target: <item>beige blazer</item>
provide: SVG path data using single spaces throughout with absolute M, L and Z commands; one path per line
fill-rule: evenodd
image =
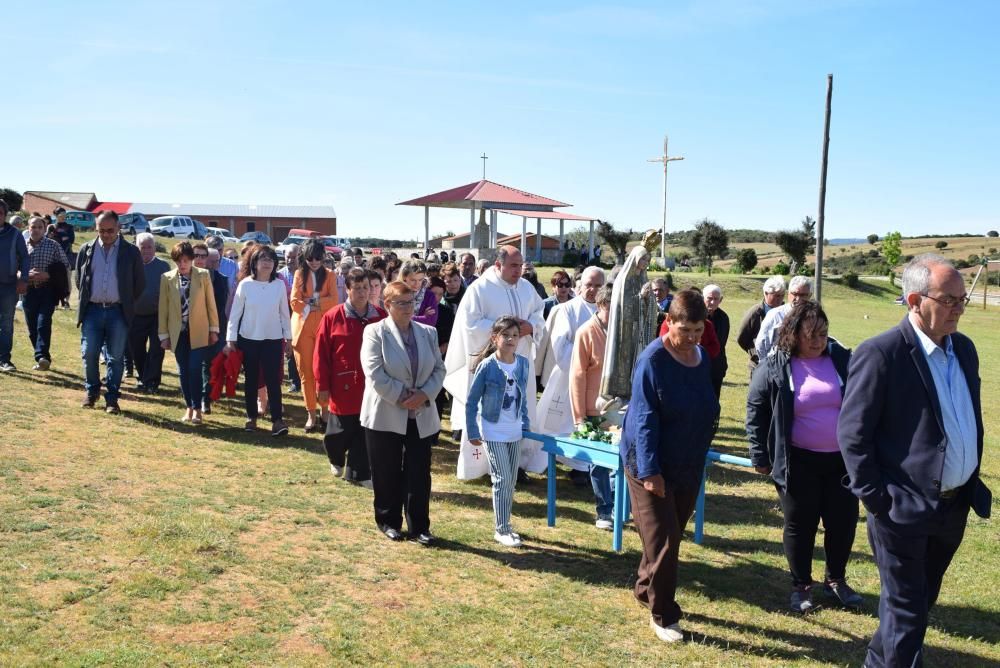
M 209 346 L 209 332 L 219 333 L 219 318 L 209 271 L 192 266 L 189 302 L 189 332 L 191 349 Z M 158 335 L 161 341 L 169 337 L 171 349 L 175 351 L 182 327 L 179 272 L 175 269 L 160 276 L 160 286 L 158 316 Z
M 412 377 L 410 362 L 403 343 L 402 335 L 390 317 L 367 326 L 364 331 L 361 353 L 361 364 L 367 380 L 363 396 L 360 419 L 362 427 L 405 435 L 407 428 L 408 410 L 397 402 L 405 389 L 420 390 L 428 396 L 428 402 L 417 410 L 416 422 L 420 438 L 429 437 L 440 430 L 440 420 L 434 400 L 441 389 L 445 374 L 445 368 L 439 349 L 436 329 L 416 322 L 411 322 L 418 350 L 418 370 L 416 379 Z

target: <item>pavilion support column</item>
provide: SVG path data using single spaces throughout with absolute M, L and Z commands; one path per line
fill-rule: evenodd
M 426 257 L 429 247 L 429 206 L 424 206 L 425 214 L 424 218 L 425 228 L 425 238 L 424 253 Z
M 592 263 L 591 262 L 593 256 L 594 248 L 594 220 L 589 221 L 589 230 L 588 253 L 588 263 Z
M 564 220 L 559 218 L 559 246 L 560 250 L 564 249 Z
M 542 246 L 541 227 L 541 218 L 536 218 L 536 229 L 535 252 L 535 262 L 540 263 L 541 261 L 541 250 Z
M 526 230 L 527 220 L 526 216 L 522 216 L 522 229 L 521 234 L 520 251 L 523 259 L 526 255 L 527 250 L 526 243 Z
M 495 210 L 491 210 L 490 215 L 490 227 L 491 235 L 490 246 L 495 249 L 497 245 L 498 236 L 497 223 L 497 214 Z
M 475 208 L 475 204 L 473 203 L 470 208 L 470 233 L 468 243 L 468 247 L 471 251 L 474 247 L 475 227 L 476 223 L 475 216 L 476 209 Z

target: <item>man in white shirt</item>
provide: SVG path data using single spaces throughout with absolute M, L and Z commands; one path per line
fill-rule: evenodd
M 444 386 L 453 397 L 451 416 L 452 430 L 465 430 L 465 404 L 472 378 L 471 362 L 487 343 L 493 323 L 502 315 L 512 315 L 519 320 L 521 337 L 516 352 L 529 360 L 529 375 L 527 392 L 529 419 L 534 423 L 536 407 L 536 392 L 534 363 L 535 349 L 543 334 L 542 301 L 531 284 L 521 278 L 524 258 L 515 246 L 504 246 L 499 249 L 494 265 L 485 269 L 477 280 L 470 285 L 456 312 L 453 333 L 445 359 L 446 375 Z M 522 462 L 527 470 L 540 471 L 545 469 L 545 457 L 537 457 L 537 444 L 532 442 L 527 446 L 522 444 Z M 463 479 L 479 476 L 465 472 L 460 456 L 458 476 Z M 463 432 L 461 448 L 472 448 Z

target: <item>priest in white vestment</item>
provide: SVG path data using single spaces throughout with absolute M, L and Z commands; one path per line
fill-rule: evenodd
M 551 348 L 551 358 L 554 364 L 551 372 L 544 382 L 545 387 L 538 404 L 538 417 L 535 428 L 541 433 L 556 436 L 569 436 L 575 429 L 570 400 L 570 369 L 573 347 L 578 329 L 594 316 L 597 310 L 596 297 L 605 280 L 604 271 L 592 265 L 583 272 L 578 296 L 550 311 L 551 329 L 549 340 Z M 576 470 L 587 471 L 589 466 L 585 463 L 560 459 Z
M 475 447 L 468 443 L 465 425 L 465 403 L 471 383 L 473 371 L 470 367 L 475 358 L 488 342 L 491 329 L 495 321 L 501 316 L 512 315 L 519 320 L 521 337 L 516 352 L 529 360 L 529 366 L 527 394 L 529 419 L 534 430 L 536 417 L 536 388 L 534 362 L 537 346 L 542 337 L 544 328 L 542 300 L 529 282 L 521 278 L 523 257 L 515 246 L 503 246 L 499 250 L 495 264 L 484 271 L 478 280 L 469 285 L 456 313 L 452 337 L 445 357 L 446 375 L 444 386 L 453 397 L 451 416 L 451 429 L 463 431 L 457 476 L 461 479 L 475 478 L 488 473 L 485 456 L 469 458 Z M 535 472 L 545 471 L 547 461 L 537 442 L 525 440 L 522 444 L 521 463 L 523 468 Z

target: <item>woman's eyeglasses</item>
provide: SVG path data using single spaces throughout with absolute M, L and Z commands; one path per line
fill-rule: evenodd
M 570 288 L 572 284 L 570 282 L 562 281 L 564 282 L 559 282 L 555 285 L 560 288 Z

